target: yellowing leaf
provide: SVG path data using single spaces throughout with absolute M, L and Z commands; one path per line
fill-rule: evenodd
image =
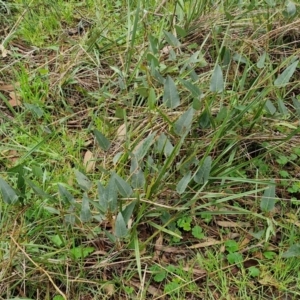
M 95 168 L 95 161 L 96 163 L 93 153 L 91 151 L 87 150 L 84 156 L 83 162 L 84 166 L 85 164 L 86 170 L 87 173 L 93 171 Z

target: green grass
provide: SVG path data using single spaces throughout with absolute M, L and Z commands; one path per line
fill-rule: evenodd
M 0 299 L 244 299 L 299 299 L 298 269 L 299 243 L 299 119 L 300 115 L 298 43 L 299 5 L 290 1 L 257 1 L 249 5 L 247 1 L 162 1 L 76 1 L 0 1 L 0 134 L 1 138 L 0 151 Z

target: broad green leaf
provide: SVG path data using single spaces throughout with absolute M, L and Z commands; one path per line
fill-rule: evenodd
M 183 38 L 187 35 L 187 31 L 183 28 L 178 26 L 179 25 L 175 25 L 175 28 L 177 35 L 181 37 L 182 38 Z
M 125 224 L 128 224 L 129 221 L 132 216 L 132 214 L 136 204 L 136 201 L 132 201 L 129 205 L 127 205 L 125 209 L 122 212 L 122 213 L 124 220 Z
M 256 65 L 257 65 L 258 68 L 261 69 L 264 67 L 267 53 L 265 51 L 260 57 Z
M 292 1 L 288 1 L 286 5 L 286 12 L 289 18 L 290 17 L 291 17 L 295 15 L 296 13 L 296 6 L 294 2 Z
M 163 152 L 166 157 L 169 157 L 171 154 L 174 148 L 174 147 L 169 140 L 167 136 L 163 133 L 158 137 L 158 138 L 156 142 L 156 151 L 157 149 L 158 153 L 162 153 Z
M 158 68 L 160 64 L 159 61 L 156 56 L 155 56 L 150 52 L 147 55 L 147 59 L 149 67 L 150 66 L 152 65 L 153 67 Z
M 287 251 L 282 254 L 282 257 L 285 258 L 300 257 L 300 244 L 294 244 L 296 245 L 292 245 Z
M 247 64 L 249 62 L 247 58 L 246 58 L 240 54 L 239 53 L 235 53 L 232 58 L 232 59 L 240 64 L 242 63 L 243 64 Z
M 0 180 L 0 188 L 2 196 L 3 199 L 5 203 L 9 204 L 13 204 L 17 202 L 18 200 L 18 196 L 13 188 L 11 188 L 1 177 Z
M 296 69 L 299 62 L 299 60 L 297 60 L 294 62 L 285 69 L 277 78 L 274 82 L 274 85 L 277 87 L 282 87 L 288 84 L 288 83 L 290 79 L 294 73 Z
M 115 224 L 115 235 L 117 238 L 121 238 L 126 236 L 128 232 L 125 221 L 121 212 L 119 212 L 116 219 Z
M 201 166 L 197 172 L 194 177 L 194 181 L 197 183 L 201 184 L 205 184 L 208 181 L 211 169 L 212 161 L 212 160 L 211 156 L 207 156 L 203 162 L 202 166 Z
M 227 251 L 231 253 L 236 252 L 239 250 L 239 246 L 237 242 L 233 240 L 226 240 L 224 244 Z
M 178 92 L 175 84 L 172 78 L 168 75 L 165 81 L 164 86 L 163 102 L 165 103 L 168 108 L 174 109 L 180 105 L 180 100 Z
M 224 86 L 223 75 L 221 67 L 218 65 L 216 65 L 211 78 L 210 85 L 210 91 L 213 92 L 219 93 L 223 91 L 224 90 Z
M 252 266 L 248 268 L 248 272 L 251 277 L 258 277 L 260 275 L 260 271 L 257 267 L 253 266 Z
M 157 97 L 154 89 L 152 88 L 149 89 L 148 100 L 148 107 L 151 109 L 155 109 L 155 106 L 157 102 Z
M 266 110 L 270 113 L 268 114 L 274 115 L 276 112 L 276 108 L 270 100 L 267 100 L 265 104 L 265 106 Z
M 106 195 L 107 199 L 108 207 L 111 212 L 115 212 L 117 210 L 117 206 L 118 194 L 117 195 L 118 190 L 115 181 L 115 179 L 112 175 L 111 177 L 106 188 Z
M 30 186 L 35 193 L 37 195 L 41 197 L 42 198 L 47 199 L 47 198 L 51 199 L 52 197 L 51 195 L 46 193 L 47 192 L 43 192 L 45 191 L 39 187 L 33 182 L 30 179 L 26 178 L 25 177 L 25 182 L 26 182 L 28 186 Z
M 160 270 L 155 272 L 154 274 L 155 274 L 153 278 L 155 282 L 159 282 L 158 283 L 163 281 L 167 277 L 167 273 L 164 269 L 160 269 Z
M 77 170 L 75 170 L 75 175 L 78 185 L 85 191 L 87 191 L 91 188 L 92 184 L 91 182 L 84 174 Z
M 111 143 L 110 142 L 101 132 L 96 129 L 94 130 L 94 134 L 99 145 L 103 150 L 107 151 L 110 147 Z
M 167 41 L 169 45 L 176 47 L 180 46 L 180 42 L 179 41 L 172 33 L 164 31 L 164 33 L 166 40 Z
M 64 203 L 65 202 L 67 204 L 75 204 L 75 200 L 73 196 L 63 185 L 59 184 L 58 183 L 58 187 L 59 193 Z
M 133 188 L 138 189 L 143 188 L 145 183 L 145 177 L 143 172 L 140 167 L 137 159 L 135 155 L 132 155 L 130 170 L 131 184 Z
M 193 53 L 190 58 L 188 58 L 180 70 L 180 74 L 184 73 L 187 68 L 188 73 L 194 72 L 196 74 L 194 70 L 193 65 L 197 64 L 198 67 L 203 67 L 207 65 L 207 63 L 201 52 L 202 51 L 197 51 Z
M 94 247 L 90 247 L 78 246 L 79 247 L 75 247 L 71 249 L 70 248 L 70 252 L 74 257 L 76 259 L 82 259 L 86 257 L 93 252 L 94 252 L 95 248 Z
M 68 209 L 67 213 L 68 212 L 65 216 L 65 221 L 67 224 L 74 225 L 75 223 L 75 216 L 74 211 L 74 207 L 73 205 Z
M 131 196 L 133 191 L 130 185 L 122 178 L 117 174 L 115 173 L 111 176 L 114 176 L 116 185 L 118 189 L 118 190 L 122 197 L 127 197 L 127 198 Z
M 189 183 L 191 179 L 191 171 L 188 172 L 188 173 L 183 176 L 183 177 L 178 183 L 176 187 L 176 191 L 180 194 L 184 193 L 186 189 L 186 188 Z
M 182 114 L 174 124 L 174 131 L 177 135 L 182 136 L 186 134 L 186 133 L 190 131 L 192 123 L 194 113 L 194 109 L 193 108 L 189 108 L 186 112 Z
M 267 4 L 271 7 L 275 7 L 277 3 L 277 1 L 275 0 L 265 0 L 266 4 Z
M 25 188 L 26 188 L 24 176 L 24 163 L 21 163 L 7 170 L 7 173 L 10 174 L 12 173 L 17 174 L 17 189 L 21 194 L 25 195 Z
M 91 214 L 89 200 L 86 193 L 84 193 L 82 201 L 81 211 L 80 214 L 80 218 L 82 222 L 89 222 L 91 220 L 92 216 Z
M 151 74 L 160 84 L 164 85 L 166 81 L 164 78 L 155 67 L 155 65 L 154 67 L 152 62 L 151 67 Z
M 199 87 L 193 84 L 189 81 L 182 79 L 179 78 L 180 83 L 188 90 L 191 92 L 192 96 L 198 99 L 200 99 L 202 95 L 202 93 L 199 88 Z
M 51 236 L 50 239 L 53 243 L 54 244 L 58 247 L 60 247 L 64 245 L 64 240 L 63 242 L 62 236 L 57 234 L 58 235 Z
M 65 300 L 65 298 L 64 297 L 60 295 L 55 295 L 57 296 L 54 296 L 52 300 Z
M 192 231 L 192 235 L 196 238 L 200 239 L 204 238 L 204 236 L 203 229 L 198 225 L 197 225 L 193 227 Z
M 188 216 L 184 217 L 183 217 L 177 220 L 177 226 L 181 228 L 186 231 L 190 231 L 191 229 L 192 218 Z
M 154 143 L 155 139 L 156 132 L 151 133 L 148 137 L 143 140 L 137 145 L 133 151 L 133 153 L 136 157 L 138 161 L 142 160 L 147 153 L 151 145 Z
M 158 54 L 158 39 L 155 37 L 151 35 L 149 35 L 149 46 L 150 50 L 149 48 L 150 52 L 152 52 L 154 54 Z
M 224 53 L 222 63 L 223 61 L 223 66 L 228 66 L 230 64 L 231 58 L 231 53 L 229 48 L 225 47 L 224 49 Z
M 300 103 L 297 99 L 293 97 L 292 99 L 294 106 L 295 109 L 299 119 L 300 117 Z
M 269 212 L 274 208 L 276 202 L 275 193 L 275 184 L 271 184 L 273 185 L 269 185 L 267 189 L 265 191 L 263 196 L 261 200 L 260 207 L 262 211 Z
M 41 118 L 44 114 L 44 113 L 43 109 L 39 108 L 41 107 L 35 104 L 24 103 L 24 105 L 32 114 L 37 116 L 37 118 Z
M 226 256 L 229 263 L 232 264 L 238 264 L 242 263 L 244 259 L 243 260 L 243 255 L 241 253 L 235 252 L 234 253 L 230 253 Z
M 104 213 L 106 213 L 109 205 L 108 206 L 107 192 L 105 187 L 104 187 L 99 181 L 97 185 L 98 189 L 98 196 L 99 204 Z
M 211 125 L 210 115 L 208 111 L 207 110 L 206 108 L 202 113 L 199 118 L 199 124 L 200 128 L 205 129 L 209 128 Z
M 277 101 L 278 103 L 278 108 L 281 114 L 286 116 L 286 115 L 290 114 L 289 113 L 282 99 L 279 98 Z

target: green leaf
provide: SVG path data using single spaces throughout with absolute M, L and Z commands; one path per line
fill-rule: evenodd
M 187 31 L 183 28 L 178 26 L 179 25 L 175 25 L 175 29 L 177 34 L 178 35 L 182 38 L 183 38 L 187 35 Z
M 200 99 L 202 95 L 202 93 L 198 86 L 197 86 L 186 80 L 179 78 L 180 83 L 189 91 L 191 92 L 192 96 L 198 99 Z
M 92 217 L 90 209 L 89 200 L 86 193 L 84 193 L 82 201 L 82 205 L 80 214 L 80 218 L 82 222 L 88 222 L 90 221 Z
M 268 111 L 270 115 L 274 115 L 276 112 L 276 108 L 270 100 L 267 100 L 265 104 L 265 107 L 267 111 Z
M 113 176 L 110 179 L 108 184 L 106 188 L 106 195 L 107 199 L 108 207 L 111 212 L 115 212 L 117 209 L 117 202 L 118 196 L 117 194 L 118 190 L 116 186 L 115 179 Z
M 258 277 L 260 274 L 260 270 L 254 266 L 252 266 L 248 268 L 248 272 L 251 277 Z
M 207 156 L 203 162 L 202 165 L 197 172 L 194 177 L 194 181 L 197 183 L 201 184 L 205 184 L 208 181 L 211 169 L 212 161 L 212 160 L 211 156 Z
M 134 208 L 136 204 L 136 201 L 132 201 L 129 205 L 127 205 L 125 209 L 122 212 L 122 213 L 124 220 L 125 224 L 128 224 L 129 221 L 132 216 Z
M 233 240 L 227 240 L 226 242 L 225 240 L 225 244 L 224 242 L 226 250 L 231 253 L 236 252 L 239 250 L 239 246 L 237 242 Z
M 149 47 L 150 52 L 155 53 L 153 54 L 158 54 L 158 39 L 155 37 L 151 35 L 149 35 Z
M 145 183 L 145 177 L 143 171 L 142 172 L 140 165 L 139 167 L 138 161 L 135 155 L 132 155 L 130 170 L 131 178 L 131 184 L 133 188 L 138 189 L 143 188 Z
M 178 218 L 177 225 L 177 226 L 181 228 L 186 231 L 190 231 L 191 230 L 191 226 L 192 218 L 190 217 L 183 217 L 179 219 Z
M 126 236 L 128 232 L 125 221 L 121 212 L 119 212 L 116 219 L 115 226 L 115 235 L 117 238 L 121 238 Z
M 67 204 L 75 204 L 75 200 L 72 194 L 68 193 L 70 192 L 63 186 L 64 185 L 58 184 L 58 187 L 59 193 L 64 203 L 65 202 Z
M 263 254 L 265 258 L 269 259 L 273 259 L 276 255 L 276 253 L 272 251 L 265 251 Z
M 156 149 L 158 153 L 162 153 L 163 152 L 166 157 L 169 157 L 172 153 L 174 149 L 174 147 L 171 143 L 167 136 L 163 133 L 158 137 L 158 138 L 156 142 Z
M 286 5 L 286 12 L 289 18 L 290 17 L 291 17 L 295 15 L 296 13 L 296 6 L 294 2 L 290 1 L 288 1 Z
M 61 235 L 53 235 L 55 236 L 51 236 L 50 239 L 57 247 L 60 247 L 64 245 L 64 241 L 62 240 Z
M 180 42 L 179 41 L 172 33 L 164 31 L 164 33 L 166 40 L 167 41 L 169 45 L 176 47 L 179 47 L 180 46 Z
M 288 83 L 290 79 L 294 73 L 296 69 L 299 62 L 299 60 L 297 60 L 294 62 L 285 69 L 277 78 L 274 82 L 274 85 L 277 87 L 282 87 L 288 84 Z
M 200 226 L 196 225 L 197 226 L 194 226 L 192 230 L 192 234 L 195 238 L 202 239 L 204 238 L 204 234 L 202 228 Z
M 274 207 L 276 202 L 275 193 L 275 184 L 271 184 L 273 185 L 269 185 L 269 186 L 265 191 L 261 201 L 260 206 L 261 210 L 265 212 L 270 212 Z
M 25 182 L 26 182 L 28 186 L 30 186 L 35 193 L 37 195 L 44 199 L 51 199 L 52 197 L 51 195 L 46 193 L 47 192 L 43 192 L 45 191 L 39 187 L 33 182 L 30 179 L 26 178 L 25 177 Z
M 11 188 L 1 177 L 0 180 L 0 188 L 2 196 L 3 199 L 5 203 L 9 204 L 13 204 L 17 202 L 18 200 L 18 196 L 13 188 Z
M 157 272 L 156 273 L 153 278 L 155 282 L 159 282 L 158 283 L 163 281 L 166 277 L 167 276 L 167 272 L 165 270 L 161 269 Z
M 152 88 L 149 89 L 148 100 L 148 105 L 150 109 L 155 109 L 155 106 L 157 102 L 157 97 L 154 89 Z
M 277 101 L 278 103 L 278 108 L 281 114 L 285 116 L 287 116 L 289 113 L 282 99 L 279 98 Z
M 118 189 L 118 190 L 122 197 L 126 197 L 127 198 L 131 196 L 133 192 L 133 191 L 131 187 L 125 180 L 121 178 L 118 174 L 114 173 L 112 176 L 114 177 L 116 185 Z
M 194 109 L 193 108 L 189 108 L 187 111 L 182 114 L 174 124 L 174 131 L 177 135 L 182 136 L 186 134 L 186 133 L 190 131 L 192 123 L 194 113 Z
M 211 124 L 210 115 L 206 108 L 202 113 L 199 118 L 199 124 L 200 128 L 205 129 L 210 127 Z
M 105 188 L 99 181 L 97 185 L 98 189 L 98 196 L 99 204 L 104 213 L 106 213 L 108 209 L 109 206 L 108 201 L 106 188 Z
M 264 67 L 267 53 L 265 51 L 260 57 L 256 65 L 257 65 L 258 68 L 261 69 Z
M 292 99 L 294 107 L 298 116 L 299 119 L 300 117 L 300 103 L 297 99 L 293 97 Z
M 246 58 L 240 54 L 239 53 L 235 53 L 232 58 L 232 59 L 240 64 L 247 64 L 249 62 L 247 58 Z
M 165 81 L 164 86 L 163 102 L 165 103 L 168 108 L 174 109 L 180 105 L 180 100 L 178 92 L 175 84 L 172 78 L 168 75 Z
M 88 247 L 78 246 L 80 247 L 75 247 L 71 249 L 70 248 L 70 252 L 75 259 L 82 259 L 86 257 L 93 252 L 94 252 L 95 248 L 93 247 Z
M 300 255 L 300 244 L 294 244 L 296 245 L 292 245 L 287 251 L 282 254 L 282 257 L 285 258 L 299 257 Z
M 183 194 L 186 189 L 187 185 L 188 185 L 191 179 L 191 171 L 188 172 L 188 173 L 183 176 L 183 177 L 178 183 L 176 187 L 176 189 L 177 193 L 182 194 Z
M 103 150 L 107 151 L 110 147 L 111 143 L 110 142 L 101 132 L 96 129 L 94 130 L 94 134 L 99 145 Z
M 55 297 L 51 300 L 65 300 L 65 298 L 64 297 L 60 295 L 58 295 L 54 296 Z
M 137 145 L 133 151 L 133 153 L 139 162 L 140 161 L 141 161 L 147 153 L 151 145 L 154 143 L 155 139 L 156 132 L 154 132 L 151 134 Z
M 218 65 L 216 65 L 214 70 L 212 76 L 210 84 L 210 91 L 213 92 L 219 93 L 223 91 L 224 90 L 224 86 L 223 75 L 221 67 Z
M 90 189 L 92 185 L 91 181 L 87 178 L 84 174 L 77 170 L 75 170 L 75 176 L 78 184 L 83 190 L 87 192 Z
M 243 262 L 243 258 L 242 254 L 236 252 L 234 253 L 230 253 L 226 256 L 229 263 L 232 264 L 239 264 Z

